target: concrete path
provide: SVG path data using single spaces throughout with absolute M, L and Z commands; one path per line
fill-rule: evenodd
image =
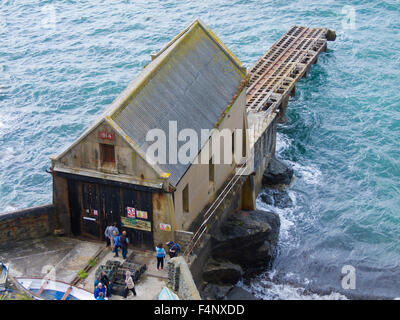
M 83 269 L 87 264 L 89 260 L 93 257 L 102 245 L 96 242 L 82 241 L 77 239 L 62 237 L 47 237 L 43 238 L 16 242 L 0 248 L 0 255 L 9 265 L 10 275 L 16 277 L 42 277 L 46 276 L 53 280 L 63 281 L 69 283 L 75 278 L 79 270 Z
M 156 263 L 155 252 L 129 249 L 128 256 L 134 251 L 134 262 L 140 264 L 146 264 L 147 268 L 146 272 L 142 275 L 137 283 L 135 283 L 135 287 L 137 294 L 136 298 L 130 291 L 128 298 L 124 299 L 122 296 L 116 295 L 111 296 L 111 300 L 153 300 L 158 299 L 158 295 L 163 287 L 167 285 L 167 262 L 169 258 L 166 258 L 164 268 L 163 270 L 156 270 Z M 92 292 L 93 292 L 94 288 L 95 272 L 100 265 L 105 265 L 108 260 L 120 261 L 123 264 L 123 260 L 121 255 L 117 258 L 115 257 L 110 248 L 105 248 L 107 251 L 106 255 L 97 263 L 96 267 L 91 270 L 87 278 L 77 285 L 81 287 Z
M 123 262 L 121 254 L 119 258 L 114 258 L 110 248 L 105 248 L 105 242 L 86 241 L 73 238 L 61 237 L 48 237 L 38 239 L 16 242 L 9 245 L 0 247 L 0 258 L 5 262 L 9 264 L 10 271 L 10 275 L 16 277 L 46 277 L 50 279 L 71 283 L 77 275 L 78 271 L 86 267 L 88 263 L 100 250 L 104 250 L 100 255 L 100 259 L 94 268 L 89 271 L 87 278 L 79 282 L 77 286 L 92 292 L 94 291 L 94 282 L 95 272 L 100 265 L 104 265 L 109 260 L 117 260 Z M 163 270 L 157 270 L 155 252 L 150 251 L 138 250 L 129 248 L 128 255 L 134 252 L 134 262 L 140 264 L 146 264 L 147 270 L 135 284 L 137 295 L 135 298 L 131 292 L 126 299 L 121 296 L 115 295 L 111 297 L 112 300 L 151 300 L 158 299 L 158 295 L 163 287 L 167 285 L 167 262 L 169 258 L 166 257 Z

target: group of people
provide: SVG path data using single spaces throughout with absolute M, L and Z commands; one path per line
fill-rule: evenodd
M 94 282 L 94 286 L 95 288 L 94 292 L 94 296 L 96 300 L 105 300 L 106 296 L 107 298 L 111 297 L 111 283 L 105 272 L 104 271 L 99 275 L 98 275 Z
M 108 278 L 105 272 L 103 271 L 96 279 L 94 283 L 95 288 L 94 292 L 94 296 L 96 300 L 105 300 L 106 297 L 109 298 L 111 297 L 111 283 Z M 126 271 L 125 276 L 125 287 L 122 294 L 124 298 L 127 298 L 130 290 L 136 297 L 137 293 L 136 295 L 135 285 L 131 275 L 130 271 Z
M 119 257 L 119 248 L 121 248 L 123 260 L 127 257 L 129 241 L 125 229 L 120 236 L 117 223 L 114 223 L 107 227 L 104 234 L 107 242 L 107 247 L 111 247 L 115 257 Z M 96 279 L 94 285 L 95 288 L 94 293 L 94 297 L 98 300 L 104 300 L 107 296 L 107 298 L 111 297 L 111 284 L 104 270 Z M 123 293 L 123 297 L 126 298 L 131 290 L 135 297 L 136 295 L 135 285 L 129 270 L 125 275 L 125 287 Z M 159 243 L 155 248 L 157 260 L 157 270 L 164 269 L 164 261 L 166 253 L 162 243 Z M 170 258 L 176 257 L 179 253 L 181 249 L 179 244 L 172 241 L 165 243 L 168 247 L 168 253 Z
M 166 254 L 166 252 L 164 248 L 162 243 L 159 243 L 155 248 L 157 260 L 157 270 L 163 270 L 164 266 L 164 261 Z M 172 258 L 176 257 L 179 253 L 181 249 L 179 244 L 172 241 L 170 241 L 165 244 L 168 246 L 168 253 L 170 258 Z
M 120 234 L 116 223 L 114 223 L 107 227 L 104 234 L 106 239 L 107 247 L 111 247 L 115 257 L 119 257 L 119 249 L 121 249 L 123 259 L 127 258 L 129 240 L 127 234 L 125 230 Z M 94 291 L 94 296 L 96 300 L 104 300 L 111 297 L 111 287 L 112 285 L 107 276 L 104 270 L 96 279 L 94 283 L 95 290 Z M 136 297 L 135 285 L 131 275 L 130 271 L 127 271 L 125 275 L 125 287 L 122 294 L 125 299 L 128 295 L 130 290 Z
M 119 248 L 121 248 L 122 254 L 123 259 L 126 259 L 128 251 L 128 247 L 129 241 L 126 231 L 124 230 L 120 236 L 119 231 L 117 227 L 117 222 L 112 225 L 107 227 L 105 231 L 105 236 L 108 248 L 110 245 L 114 253 L 114 257 L 119 257 Z

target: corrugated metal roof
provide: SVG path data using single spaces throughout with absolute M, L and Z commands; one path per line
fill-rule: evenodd
M 99 125 L 104 121 L 113 127 L 116 132 L 142 157 L 146 160 L 145 153 L 150 144 L 145 141 L 147 132 L 151 129 L 157 128 L 162 130 L 166 133 L 168 142 L 168 131 L 169 121 L 177 121 L 178 133 L 181 129 L 188 128 L 194 129 L 200 138 L 200 129 L 213 129 L 222 111 L 226 109 L 240 85 L 246 74 L 246 70 L 237 58 L 200 19 L 196 20 L 182 31 L 156 54 L 152 55 L 153 61 L 132 81 L 95 122 L 76 140 L 53 160 L 59 160 L 70 150 L 79 143 Z M 184 165 L 180 164 L 149 164 L 161 178 L 169 177 L 170 185 L 176 186 L 179 181 L 191 164 Z M 202 149 L 202 143 L 198 144 L 198 151 L 193 157 Z M 178 151 L 180 146 L 183 142 L 178 144 Z
M 245 75 L 241 67 L 213 35 L 197 19 L 180 37 L 162 51 L 146 68 L 152 68 L 151 74 L 145 74 L 139 83 L 135 83 L 136 87 L 130 92 L 118 108 L 114 108 L 111 115 L 112 120 L 128 135 L 144 153 L 151 144 L 146 141 L 146 135 L 149 130 L 157 128 L 162 130 L 166 133 L 168 142 L 169 121 L 177 121 L 178 132 L 183 129 L 188 128 L 194 129 L 200 138 L 200 129 L 213 129 L 222 111 L 226 109 Z M 191 164 L 157 164 L 163 171 L 171 174 L 169 181 L 175 187 L 190 165 Z M 198 147 L 198 153 L 202 146 L 200 141 Z M 178 148 L 185 142 L 178 142 Z M 169 147 L 167 142 L 167 153 Z

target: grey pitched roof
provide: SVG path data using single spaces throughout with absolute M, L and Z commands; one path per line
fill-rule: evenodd
M 200 19 L 196 20 L 182 31 L 159 52 L 151 57 L 154 58 L 133 81 L 124 90 L 92 125 L 75 141 L 54 159 L 58 160 L 81 141 L 101 123 L 105 121 L 146 161 L 146 151 L 151 143 L 146 142 L 147 131 L 156 128 L 163 130 L 167 136 L 167 142 L 169 121 L 177 121 L 178 133 L 181 129 L 188 128 L 194 129 L 200 138 L 200 129 L 213 129 L 222 111 L 226 109 L 239 88 L 241 81 L 246 77 L 246 70 L 236 57 Z M 149 164 L 161 178 L 169 178 L 169 184 L 176 186 L 192 163 L 184 164 Z M 198 151 L 193 157 L 200 151 L 205 141 L 198 144 Z M 178 144 L 178 149 L 184 142 Z
M 245 75 L 243 69 L 233 56 L 222 47 L 220 42 L 214 35 L 209 33 L 202 23 L 196 20 L 178 39 L 174 39 L 174 43 L 168 45 L 151 63 L 157 65 L 153 72 L 144 79 L 142 84 L 136 92 L 132 94 L 127 104 L 117 109 L 111 116 L 115 122 L 136 144 L 144 153 L 152 142 L 146 142 L 146 134 L 151 129 L 157 128 L 162 130 L 166 133 L 168 141 L 169 121 L 177 121 L 178 132 L 183 129 L 188 128 L 194 129 L 200 138 L 200 129 L 213 129 L 222 111 L 226 109 L 232 99 Z M 171 174 L 169 180 L 175 187 L 190 165 L 191 164 L 168 164 L 168 143 L 167 144 L 167 164 L 157 164 L 163 171 Z M 193 159 L 201 149 L 202 145 L 199 140 L 198 150 Z M 178 148 L 185 142 L 178 142 Z

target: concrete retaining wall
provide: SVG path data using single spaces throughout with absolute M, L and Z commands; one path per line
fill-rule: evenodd
M 188 266 L 185 260 L 181 255 L 168 261 L 168 286 L 177 293 L 180 299 L 185 300 L 201 300 L 201 298 L 190 271 Z
M 4 245 L 11 242 L 43 237 L 54 234 L 55 225 L 54 221 L 55 213 L 54 206 L 52 204 L 29 208 L 0 215 L 0 246 Z
M 183 254 L 183 253 L 192 239 L 194 234 L 192 232 L 181 230 L 176 230 L 175 233 L 175 242 L 179 244 L 181 248 L 181 254 Z

